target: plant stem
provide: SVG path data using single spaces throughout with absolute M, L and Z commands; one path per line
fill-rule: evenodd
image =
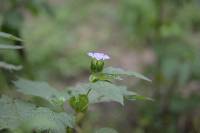
M 88 96 L 92 89 L 90 88 L 86 94 Z

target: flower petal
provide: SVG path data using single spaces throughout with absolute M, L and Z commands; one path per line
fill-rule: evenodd
M 89 52 L 88 55 L 89 56 L 98 60 L 106 60 L 111 58 L 107 55 L 103 53 L 93 52 Z

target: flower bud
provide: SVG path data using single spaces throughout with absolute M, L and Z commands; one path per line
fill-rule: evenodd
M 90 68 L 93 73 L 97 72 L 96 71 L 96 67 L 97 61 L 98 60 L 92 59 Z
M 102 60 L 98 60 L 94 59 L 91 61 L 91 69 L 92 73 L 102 72 L 100 71 L 102 71 L 104 66 L 104 62 Z
M 97 72 L 101 72 L 102 71 L 104 66 L 104 62 L 102 61 L 97 61 L 96 68 L 97 66 Z

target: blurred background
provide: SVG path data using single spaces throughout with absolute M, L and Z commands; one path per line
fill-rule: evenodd
M 23 39 L 23 42 L 15 41 L 0 40 L 2 42 L 12 45 L 23 46 L 25 49 L 13 50 L 0 50 L 0 60 L 17 66 L 22 65 L 23 69 L 19 71 L 11 70 L 0 68 L 0 93 L 9 93 L 10 88 L 13 88 L 11 81 L 19 77 L 35 80 L 48 81 L 51 85 L 60 89 L 75 85 L 80 82 L 84 82 L 88 81 L 90 59 L 86 56 L 88 51 L 97 51 L 106 53 L 112 57 L 106 64 L 107 66 L 111 65 L 140 72 L 153 80 L 152 84 L 134 79 L 128 79 L 121 82 L 128 85 L 129 89 L 150 97 L 154 98 L 155 102 L 143 101 L 127 102 L 124 108 L 116 103 L 92 105 L 83 125 L 84 133 L 89 133 L 95 128 L 108 126 L 115 128 L 121 133 L 200 133 L 200 28 L 200 0 L 0 0 L 0 31 L 10 33 Z

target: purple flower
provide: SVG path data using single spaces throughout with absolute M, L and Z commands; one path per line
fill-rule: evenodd
M 93 52 L 89 52 L 88 55 L 89 56 L 96 59 L 97 60 L 106 60 L 111 58 L 107 55 L 103 53 Z

